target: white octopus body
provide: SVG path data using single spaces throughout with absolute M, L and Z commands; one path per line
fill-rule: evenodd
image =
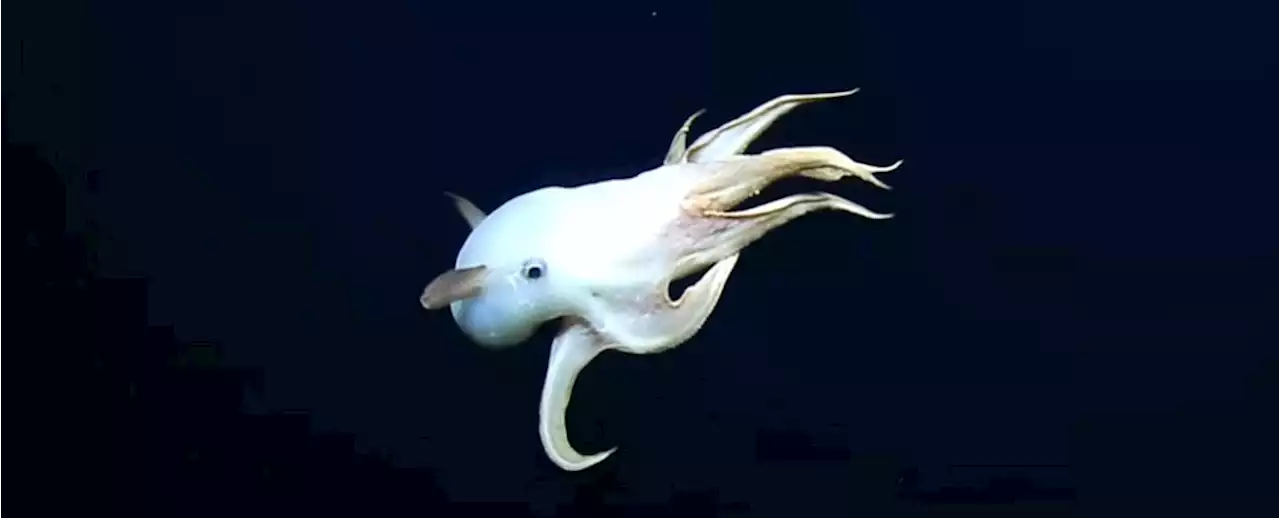
M 686 145 L 684 140 L 697 113 L 690 117 L 674 136 L 664 165 L 629 178 L 608 180 L 575 187 L 546 187 L 513 198 L 488 215 L 462 197 L 450 195 L 473 230 L 459 252 L 454 268 L 438 276 L 424 290 L 420 303 L 430 311 L 448 306 L 462 331 L 476 343 L 491 348 L 511 347 L 528 339 L 540 324 L 559 319 L 563 326 L 553 343 L 540 405 L 539 434 L 549 458 L 564 470 L 582 470 L 604 460 L 614 449 L 589 455 L 579 454 L 569 443 L 563 419 L 577 374 L 598 353 L 611 349 L 636 354 L 660 352 L 683 343 L 696 334 L 713 310 L 742 249 L 773 229 L 813 210 L 840 210 L 873 219 L 890 218 L 828 193 L 797 194 L 745 210 L 730 210 L 777 179 L 796 175 L 830 182 L 851 176 L 888 188 L 874 175 L 896 169 L 902 162 L 883 167 L 860 164 L 832 147 L 781 148 L 752 155 L 742 153 L 748 144 L 779 117 L 803 103 L 851 95 L 855 91 L 778 97 Z M 668 298 L 668 283 L 709 266 L 705 274 L 676 301 Z

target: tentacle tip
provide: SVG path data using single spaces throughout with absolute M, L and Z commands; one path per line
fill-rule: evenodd
M 562 458 L 552 457 L 553 462 L 566 471 L 581 471 L 592 467 L 602 462 L 616 452 L 618 448 L 613 446 L 613 448 L 589 455 L 580 455 L 578 459 L 574 460 L 570 460 Z
M 873 176 L 868 175 L 867 181 L 872 184 L 879 188 L 886 190 L 892 190 L 892 187 L 885 183 L 879 179 Z
M 697 111 L 688 117 L 681 127 L 679 132 L 686 132 L 690 131 L 693 124 L 695 120 L 705 113 L 706 109 L 702 108 Z
M 834 91 L 822 94 L 816 94 L 826 98 L 835 98 L 849 96 L 854 94 L 860 91 L 860 87 L 854 87 L 849 89 L 838 91 Z

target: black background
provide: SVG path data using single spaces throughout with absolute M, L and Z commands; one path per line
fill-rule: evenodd
M 21 217 L 10 221 L 10 304 L 10 402 L 18 402 L 18 470 L 9 473 L 46 513 L 75 507 L 173 517 L 203 514 L 604 515 L 899 516 L 970 514 L 1271 516 L 1271 394 L 1276 382 L 1274 188 L 1272 5 L 1264 2 L 471 2 L 51 1 L 9 3 L 4 26 L 4 169 Z M 699 134 L 777 95 L 851 89 L 860 94 L 795 110 L 751 148 L 830 144 L 869 164 L 906 159 L 887 192 L 853 181 L 823 187 L 897 218 L 879 223 L 833 212 L 808 216 L 766 237 L 745 253 L 713 318 L 695 339 L 661 356 L 604 355 L 582 374 L 570 413 L 570 435 L 582 452 L 621 446 L 613 458 L 585 473 L 562 473 L 545 458 L 536 436 L 536 404 L 551 334 L 502 353 L 467 343 L 446 313 L 425 313 L 415 299 L 426 282 L 449 266 L 468 230 L 440 192 L 460 192 L 487 210 L 528 189 L 626 176 L 657 165 L 680 121 L 702 107 Z M 768 190 L 766 198 L 815 187 L 798 180 Z

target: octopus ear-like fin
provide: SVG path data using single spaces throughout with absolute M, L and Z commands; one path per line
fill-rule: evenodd
M 487 268 L 482 265 L 466 268 L 449 270 L 438 276 L 426 286 L 420 298 L 421 305 L 428 310 L 435 310 L 448 306 L 454 302 L 478 296 L 482 292 L 484 280 L 488 272 Z
M 820 100 L 830 99 L 848 96 L 856 93 L 858 88 L 844 91 L 827 93 L 782 95 L 760 105 L 749 112 L 697 138 L 684 153 L 683 161 L 697 163 L 720 160 L 739 154 L 766 129 L 784 115 L 800 105 Z
M 456 208 L 472 229 L 475 229 L 483 220 L 487 216 L 484 212 L 466 198 L 450 192 L 445 192 L 446 195 L 452 199 Z
M 582 370 L 597 354 L 612 347 L 584 322 L 568 319 L 565 326 L 553 341 L 545 380 L 539 406 L 539 435 L 547 456 L 560 468 L 567 471 L 580 471 L 600 463 L 613 453 L 617 447 L 585 456 L 574 449 L 568 440 L 565 415 L 576 378 Z
M 691 130 L 691 126 L 695 119 L 704 113 L 706 109 L 702 109 L 689 116 L 674 136 L 671 143 L 667 154 L 664 160 L 664 165 L 668 165 L 682 162 L 684 158 L 686 149 L 687 136 Z

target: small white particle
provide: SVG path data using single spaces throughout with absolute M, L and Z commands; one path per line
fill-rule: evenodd
M 657 16 L 657 12 L 655 11 L 653 12 L 651 12 L 651 17 L 655 17 Z

